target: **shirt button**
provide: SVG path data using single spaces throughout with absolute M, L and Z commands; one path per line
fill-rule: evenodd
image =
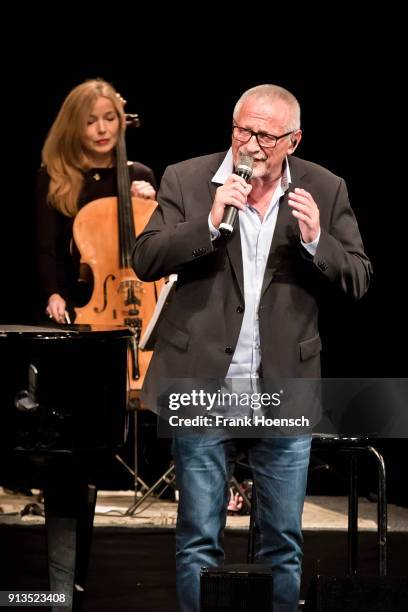
M 232 347 L 228 346 L 225 349 L 225 353 L 230 354 L 234 353 L 233 352 L 233 351 Z

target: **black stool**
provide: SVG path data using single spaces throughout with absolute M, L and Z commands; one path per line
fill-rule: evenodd
M 385 464 L 382 456 L 367 437 L 342 437 L 333 435 L 313 434 L 311 452 L 320 450 L 346 453 L 350 456 L 349 471 L 348 527 L 348 556 L 347 571 L 349 575 L 357 574 L 358 558 L 358 499 L 357 482 L 358 472 L 357 468 L 358 456 L 365 454 L 374 458 L 377 464 L 378 472 L 377 524 L 378 570 L 379 576 L 385 576 L 387 572 L 387 518 L 386 485 Z M 254 502 L 251 506 L 247 559 L 248 563 L 254 563 L 255 545 L 255 531 Z M 252 500 L 256 498 L 253 493 Z
M 312 441 L 312 451 L 331 451 L 349 454 L 349 486 L 348 509 L 348 553 L 347 574 L 352 575 L 357 575 L 358 559 L 358 493 L 357 489 L 358 471 L 358 457 L 365 454 L 373 458 L 377 464 L 378 476 L 377 519 L 378 574 L 385 577 L 387 573 L 387 513 L 386 490 L 386 477 L 384 459 L 377 449 L 372 445 L 372 441 L 365 437 L 346 437 L 331 435 L 314 434 Z

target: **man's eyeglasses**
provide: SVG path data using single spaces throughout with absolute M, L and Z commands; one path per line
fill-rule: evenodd
M 274 148 L 279 140 L 289 135 L 296 130 L 292 130 L 279 136 L 272 135 L 266 132 L 256 132 L 250 129 L 241 127 L 237 125 L 233 125 L 233 138 L 238 141 L 245 143 L 249 141 L 253 136 L 255 136 L 260 147 L 269 148 Z

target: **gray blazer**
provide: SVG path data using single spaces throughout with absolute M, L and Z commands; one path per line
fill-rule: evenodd
M 217 186 L 211 180 L 225 156 L 224 152 L 188 160 L 168 167 L 163 176 L 158 196 L 159 205 L 144 231 L 137 238 L 133 255 L 134 269 L 141 280 L 153 281 L 171 273 L 179 274 L 176 290 L 160 324 L 157 343 L 144 384 L 144 400 L 153 410 L 156 399 L 155 383 L 160 378 L 223 378 L 227 373 L 238 338 L 245 308 L 240 233 L 237 226 L 230 239 L 211 242 L 208 226 L 208 218 Z M 345 181 L 321 166 L 292 156 L 289 160 L 292 182 L 290 188 L 300 187 L 310 192 L 320 208 L 321 235 L 315 256 L 311 257 L 300 244 L 298 223 L 292 214 L 285 195 L 280 202 L 277 222 L 266 267 L 259 309 L 262 367 L 264 377 L 319 377 L 321 342 L 318 329 L 318 297 L 334 288 L 358 300 L 367 291 L 371 273 L 371 265 L 365 253 L 355 216 L 350 206 Z

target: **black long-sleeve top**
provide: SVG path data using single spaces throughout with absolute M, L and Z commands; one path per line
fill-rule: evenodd
M 36 246 L 41 308 L 44 309 L 50 295 L 58 293 L 71 305 L 80 304 L 83 300 L 78 282 L 79 270 L 79 260 L 78 253 L 73 243 L 73 227 L 74 217 L 69 217 L 57 211 L 47 203 L 47 198 L 50 179 L 44 167 L 38 170 L 36 196 L 36 214 L 37 236 Z M 84 173 L 84 185 L 79 198 L 78 210 L 92 201 L 105 197 L 117 196 L 116 168 L 94 168 Z M 147 181 L 157 190 L 157 185 L 153 172 L 150 168 L 138 162 L 129 164 L 129 171 L 130 181 L 139 180 Z

